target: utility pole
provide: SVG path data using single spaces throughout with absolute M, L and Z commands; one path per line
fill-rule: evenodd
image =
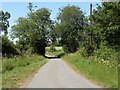
M 91 28 L 90 29 L 89 32 L 89 44 L 88 51 L 89 57 L 91 55 L 93 51 L 92 42 L 92 30 L 90 30 L 93 28 Z M 92 4 L 90 4 L 90 17 L 91 17 L 92 13 Z M 92 26 L 92 22 L 91 19 L 90 20 L 90 27 L 91 27 L 93 27 Z
M 90 15 L 92 15 L 92 4 L 90 4 Z
M 90 46 L 92 46 L 92 31 L 90 29 Z M 90 4 L 90 17 L 92 14 L 92 4 Z M 90 21 L 90 25 L 92 25 L 92 21 Z

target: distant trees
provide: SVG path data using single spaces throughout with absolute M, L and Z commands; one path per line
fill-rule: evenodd
M 45 49 L 47 42 L 47 37 L 49 32 L 51 28 L 51 23 L 50 14 L 51 16 L 50 10 L 49 10 L 46 8 L 42 8 L 34 12 L 30 13 L 29 13 L 27 18 L 22 17 L 17 20 L 17 24 L 13 26 L 12 27 L 13 37 L 18 38 L 19 38 L 19 44 L 22 44 L 23 47 L 21 48 L 25 49 L 25 47 L 24 46 L 29 44 L 30 48 L 31 46 L 33 50 L 32 51 L 36 53 L 38 53 L 44 55 L 45 53 Z M 22 43 L 21 41 L 22 39 Z
M 61 40 L 60 41 L 60 42 L 64 47 L 67 52 L 75 52 L 79 46 L 79 42 L 81 41 L 83 33 L 84 19 L 84 15 L 82 11 L 79 7 L 72 5 L 73 6 L 68 5 L 68 6 L 61 8 L 59 14 L 57 18 L 58 19 L 58 23 L 55 28 L 58 33 L 58 36 L 59 34 Z
M 84 16 L 84 14 L 82 10 L 77 6 L 72 5 L 68 5 L 62 8 L 60 8 L 56 21 L 50 19 L 51 12 L 49 9 L 45 8 L 41 8 L 35 11 L 34 12 L 32 3 L 29 3 L 29 7 L 28 8 L 32 12 L 28 13 L 27 17 L 19 17 L 16 22 L 16 24 L 12 26 L 12 35 L 11 33 L 12 38 L 17 38 L 19 39 L 16 44 L 16 47 L 21 51 L 25 51 L 30 49 L 35 53 L 42 54 L 40 55 L 45 55 L 45 48 L 48 44 L 50 41 L 53 45 L 61 45 L 63 46 L 65 51 L 68 52 L 76 52 L 76 50 L 82 47 L 87 51 L 87 54 L 92 55 L 90 50 L 91 50 L 90 48 L 92 48 L 92 53 L 96 50 L 102 48 L 102 45 L 105 45 L 107 50 L 107 48 L 111 48 L 117 51 L 119 50 L 120 46 L 120 7 L 120 2 L 116 2 L 112 3 L 112 2 L 107 3 L 103 2 L 101 6 L 98 5 L 96 10 L 93 10 L 93 14 L 89 18 Z M 2 18 L 4 15 L 4 19 L 1 18 L 0 24 L 3 31 L 7 32 L 6 30 L 8 27 L 8 19 L 10 18 L 10 14 L 8 13 L 1 12 Z M 91 41 L 92 39 L 92 43 L 90 46 L 90 36 L 92 36 Z M 88 23 L 88 21 L 91 21 L 91 24 Z
M 51 15 L 50 11 L 46 8 L 42 8 L 36 11 L 37 12 L 31 13 L 29 15 L 29 19 L 32 23 L 34 25 L 30 26 L 31 28 L 30 43 L 33 48 L 34 48 L 35 52 L 39 53 L 43 55 L 45 54 L 45 48 L 47 44 L 47 39 L 49 32 L 50 28 L 51 30 L 50 24 L 51 26 L 51 22 L 50 15 Z

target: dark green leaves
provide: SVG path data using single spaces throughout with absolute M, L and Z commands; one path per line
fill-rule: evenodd
M 22 46 L 22 48 L 20 47 L 21 51 L 22 50 L 29 45 L 31 47 L 32 47 L 33 50 L 32 51 L 36 53 L 38 53 L 44 55 L 45 53 L 45 47 L 47 43 L 47 37 L 50 29 L 51 29 L 50 25 L 51 27 L 51 21 L 50 17 L 51 13 L 50 10 L 49 10 L 46 8 L 42 8 L 35 11 L 36 12 L 29 13 L 27 17 L 25 18 L 26 17 L 21 17 L 19 18 L 14 26 L 12 26 L 12 36 L 16 38 L 19 38 L 18 47 L 20 46 Z M 27 49 L 29 49 L 28 47 Z M 20 44 L 22 45 L 19 45 Z
M 79 41 L 81 40 L 81 36 L 83 32 L 84 19 L 84 15 L 80 8 L 76 6 L 73 5 L 71 6 L 68 5 L 68 6 L 61 8 L 59 14 L 58 19 L 60 23 L 56 26 L 56 28 L 59 33 L 61 40 L 62 45 L 64 45 L 67 49 L 67 51 L 71 52 L 75 52 L 79 46 Z
M 10 13 L 6 12 L 0 11 L 0 32 L 3 31 L 6 36 L 8 32 L 7 30 L 9 26 L 9 21 L 7 20 L 11 17 Z

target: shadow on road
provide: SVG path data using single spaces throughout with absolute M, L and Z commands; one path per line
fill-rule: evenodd
M 61 57 L 49 56 L 45 55 L 44 57 L 50 59 L 56 59 Z
M 61 54 L 57 56 L 52 56 L 46 55 L 43 57 L 50 59 L 55 59 L 60 58 L 65 55 L 63 54 L 65 53 Z

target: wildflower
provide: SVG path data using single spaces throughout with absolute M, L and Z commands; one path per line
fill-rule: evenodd
M 103 62 L 104 60 L 105 59 L 100 60 Z
M 107 63 L 105 62 L 107 61 L 103 61 L 103 64 Z

